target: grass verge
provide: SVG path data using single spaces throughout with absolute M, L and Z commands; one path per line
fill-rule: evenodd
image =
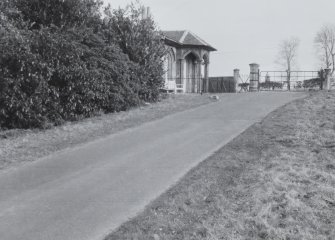
M 192 170 L 177 184 L 151 203 L 141 214 L 125 223 L 104 239 L 107 240 L 134 239 L 139 240 L 181 239 L 224 239 L 231 240 L 235 239 L 310 240 L 335 240 L 335 119 L 335 93 L 319 92 L 312 94 L 306 98 L 295 101 L 275 111 L 266 117 L 263 121 L 252 126 L 242 134 Z
M 30 162 L 42 157 L 46 156 L 57 151 L 76 146 L 119 131 L 137 126 L 144 123 L 158 119 L 171 114 L 200 106 L 212 102 L 208 95 L 184 94 L 172 95 L 158 103 L 149 105 L 123 112 L 98 116 L 77 122 L 70 122 L 60 126 L 45 130 L 34 129 L 32 130 L 21 130 L 17 129 L 13 130 L 0 131 L 0 170 L 6 169 L 10 167 L 18 166 L 23 163 Z

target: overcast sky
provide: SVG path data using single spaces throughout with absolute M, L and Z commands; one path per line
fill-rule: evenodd
M 279 70 L 275 62 L 279 43 L 284 39 L 294 36 L 300 39 L 298 62 L 298 70 L 318 70 L 320 67 L 313 42 L 316 32 L 326 23 L 335 23 L 335 0 L 211 0 L 142 0 L 141 3 L 151 8 L 151 12 L 157 24 L 161 30 L 189 30 L 196 34 L 217 49 L 219 51 L 211 53 L 210 76 L 232 75 L 233 69 L 238 67 L 244 75 L 249 72 L 249 63 L 255 62 L 260 64 L 262 70 Z M 131 3 L 131 0 L 103 0 L 114 8 Z

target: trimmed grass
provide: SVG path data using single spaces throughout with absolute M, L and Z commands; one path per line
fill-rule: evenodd
M 11 167 L 18 166 L 26 162 L 30 162 L 58 151 L 76 146 L 129 128 L 135 127 L 144 123 L 158 119 L 171 114 L 200 106 L 212 102 L 208 95 L 185 94 L 171 95 L 167 98 L 155 104 L 151 104 L 124 112 L 103 115 L 87 119 L 77 122 L 70 122 L 60 126 L 45 130 L 34 129 L 32 130 L 14 130 L 0 131 L 0 170 L 7 169 Z
M 222 239 L 233 240 L 237 239 L 308 240 L 335 240 L 335 93 L 317 92 L 310 95 L 304 99 L 297 100 L 275 111 L 269 115 L 261 122 L 254 125 L 202 163 L 193 169 L 174 186 L 155 200 L 141 213 L 136 217 L 125 223 L 104 239 L 107 240 L 134 239 L 138 240 L 181 239 Z

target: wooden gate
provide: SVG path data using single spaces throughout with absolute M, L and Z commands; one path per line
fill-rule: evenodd
M 234 79 L 234 77 L 210 77 L 209 80 L 208 92 L 211 93 L 232 93 L 236 91 L 235 87 L 236 85 Z M 202 82 L 205 83 L 205 81 Z

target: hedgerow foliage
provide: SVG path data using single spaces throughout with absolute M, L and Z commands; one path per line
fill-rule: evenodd
M 141 19 L 141 5 L 131 5 L 124 9 L 113 10 L 108 7 L 101 15 L 102 1 L 96 0 L 2 0 L 0 6 L 0 128 L 20 128 L 43 127 L 53 124 L 60 124 L 65 121 L 88 117 L 102 111 L 106 113 L 124 110 L 136 105 L 143 101 L 157 101 L 159 90 L 163 83 L 163 68 L 162 59 L 165 49 L 152 18 Z
M 264 81 L 266 82 L 261 82 L 259 85 L 260 88 L 263 89 L 270 89 L 268 90 L 273 89 L 271 90 L 278 89 L 282 89 L 283 87 L 283 83 L 279 82 L 271 81 Z
M 322 82 L 321 78 L 314 78 L 312 79 L 304 80 L 302 86 L 304 88 L 321 88 L 322 84 Z

